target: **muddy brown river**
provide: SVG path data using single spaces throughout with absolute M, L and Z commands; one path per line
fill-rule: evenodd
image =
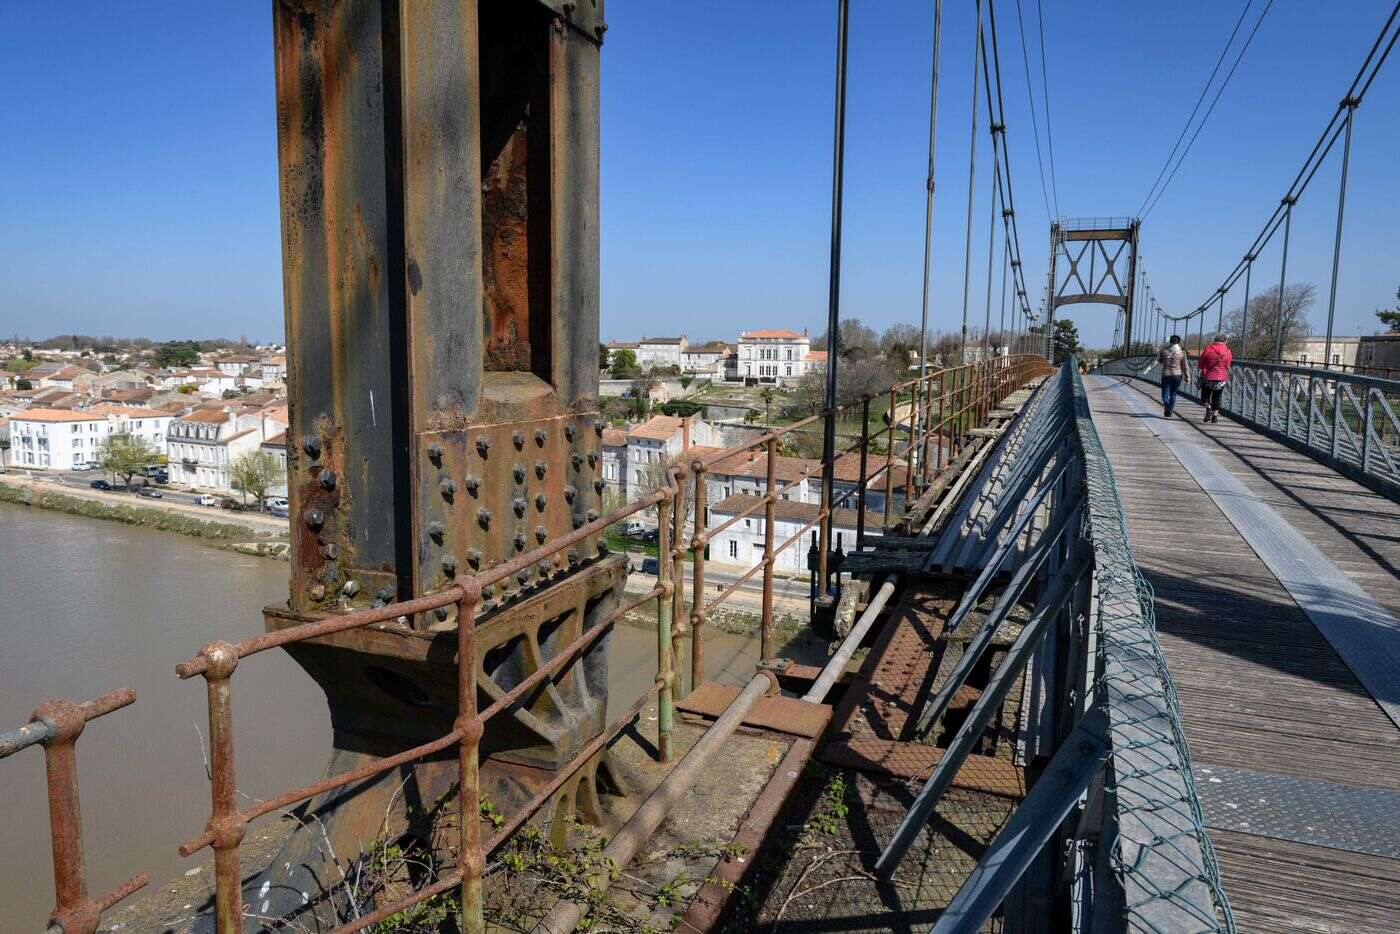
M 261 631 L 261 607 L 287 597 L 287 564 L 237 555 L 182 536 L 0 503 L 0 730 L 18 727 L 47 696 L 82 700 L 125 685 L 137 691 L 138 703 L 90 724 L 77 743 L 89 889 L 98 894 L 143 869 L 157 885 L 197 864 L 176 854 L 177 844 L 200 831 L 208 815 L 209 791 L 204 764 L 205 699 L 202 680 L 179 681 L 173 667 L 214 637 L 233 641 Z M 285 654 L 270 651 L 238 669 L 234 699 L 237 772 L 244 803 L 320 777 L 329 750 L 328 717 L 322 693 Z M 34 746 L 0 762 L 4 817 L 0 827 L 0 916 L 3 930 L 40 930 L 54 902 L 42 750 Z M 619 626 L 613 639 L 611 707 L 623 708 L 654 679 L 655 633 Z M 746 681 L 757 655 L 756 640 L 714 632 L 706 637 L 707 666 L 712 677 Z

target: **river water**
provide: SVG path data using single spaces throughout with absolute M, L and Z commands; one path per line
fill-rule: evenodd
M 173 667 L 214 637 L 232 641 L 261 632 L 261 607 L 287 598 L 287 564 L 234 554 L 182 536 L 0 503 L 0 730 L 20 726 L 47 696 L 83 700 L 125 685 L 137 691 L 138 703 L 90 724 L 77 743 L 89 890 L 100 894 L 143 869 L 157 886 L 208 856 L 182 861 L 175 847 L 202 829 L 208 814 L 209 790 L 203 759 L 206 710 L 202 678 L 179 681 Z M 245 803 L 321 777 L 329 750 L 328 717 L 322 692 L 286 655 L 270 651 L 238 669 L 234 713 L 239 789 Z M 0 930 L 41 930 L 53 899 L 42 750 L 35 746 L 0 762 L 0 786 L 5 817 L 0 824 Z M 655 633 L 619 626 L 612 640 L 611 708 L 622 709 L 651 681 L 655 663 Z M 757 656 L 757 641 L 715 632 L 706 635 L 707 667 L 720 680 L 746 680 Z

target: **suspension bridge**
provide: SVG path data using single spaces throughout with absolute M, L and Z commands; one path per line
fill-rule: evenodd
M 170 676 L 202 683 L 208 726 L 209 819 L 179 849 L 213 864 L 144 901 L 142 868 L 102 895 L 88 892 L 76 752 L 84 730 L 117 730 L 141 709 L 136 690 L 41 703 L 30 721 L 0 735 L 0 758 L 41 746 L 50 790 L 55 933 L 109 930 L 633 930 L 1374 931 L 1394 929 L 1400 905 L 1400 384 L 1386 373 L 1281 362 L 1291 215 L 1326 158 L 1340 159 L 1327 335 L 1334 323 L 1353 121 L 1400 34 L 1395 7 L 1278 207 L 1203 304 L 1169 315 L 1149 287 L 1141 254 L 1146 222 L 1267 15 L 1246 5 L 1196 106 L 1199 111 L 1238 36 L 1243 39 L 1199 125 L 1194 111 L 1136 217 L 1059 218 L 1047 86 L 1037 103 L 1022 5 L 1014 6 L 1049 232 L 1043 299 L 1033 312 L 1015 202 L 997 3 L 976 0 L 972 109 L 959 353 L 935 368 L 927 351 L 943 3 L 935 2 L 923 284 L 924 352 L 907 381 L 839 406 L 840 345 L 832 346 L 823 411 L 728 450 L 675 458 L 657 488 L 616 509 L 604 509 L 598 405 L 598 77 L 605 24 L 600 3 L 277 4 L 275 9 L 291 417 L 292 558 L 287 601 L 266 608 L 259 633 L 230 619 L 228 639 L 195 646 Z M 324 776 L 266 800 L 241 799 L 234 749 L 273 725 L 234 722 L 239 670 L 267 651 L 287 651 L 325 692 L 335 737 Z M 1205 423 L 1192 380 L 1174 418 L 1162 415 L 1155 345 L 1177 324 L 1226 327 L 1225 298 L 1240 288 L 1243 314 L 1219 422 Z M 762 582 L 759 664 L 736 685 L 706 674 L 706 634 L 739 586 Z M 831 643 L 822 665 L 782 657 L 773 599 L 777 557 L 805 548 L 814 590 L 805 626 Z M 638 610 L 656 632 L 656 678 L 637 698 L 608 697 L 609 633 Z M 839 335 L 848 1 L 838 2 L 829 335 Z M 1055 344 L 1056 312 L 1077 305 L 1110 306 L 1118 320 L 1114 351 L 1090 367 Z M 607 548 L 606 529 L 645 510 L 658 518 L 657 586 L 626 595 L 627 562 Z M 724 519 L 709 515 L 711 466 L 745 458 L 766 463 L 765 484 Z M 779 473 L 783 449 L 820 438 L 821 501 L 783 526 L 780 505 L 813 469 Z M 979 347 L 973 296 L 977 139 L 990 140 L 985 297 Z M 1276 236 L 1282 257 L 1276 307 L 1262 307 L 1268 359 L 1254 359 L 1249 318 L 1255 264 Z M 715 536 L 757 522 L 762 554 L 724 586 L 706 578 Z M 389 844 L 411 867 L 366 889 Z M 854 515 L 854 547 L 837 544 L 836 514 Z M 834 472 L 855 459 L 855 481 L 838 490 Z M 998 328 L 992 327 L 997 256 L 1001 256 Z

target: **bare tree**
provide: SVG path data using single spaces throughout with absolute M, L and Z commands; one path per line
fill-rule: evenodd
M 1226 332 L 1231 335 L 1230 342 L 1241 359 L 1274 360 L 1279 313 L 1279 288 L 1275 286 L 1260 294 L 1251 297 L 1249 304 L 1248 333 L 1240 337 L 1244 320 L 1243 305 L 1227 313 L 1225 320 Z M 1282 349 L 1286 351 L 1298 348 L 1311 331 L 1306 314 L 1316 299 L 1316 287 L 1310 283 L 1295 283 L 1285 287 L 1282 308 Z

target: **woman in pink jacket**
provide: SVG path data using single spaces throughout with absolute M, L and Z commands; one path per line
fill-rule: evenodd
M 1217 422 L 1222 391 L 1229 378 L 1229 371 L 1232 361 L 1232 354 L 1228 346 L 1225 334 L 1217 334 L 1199 356 L 1198 362 L 1201 384 L 1201 397 L 1205 410 L 1204 422 Z

